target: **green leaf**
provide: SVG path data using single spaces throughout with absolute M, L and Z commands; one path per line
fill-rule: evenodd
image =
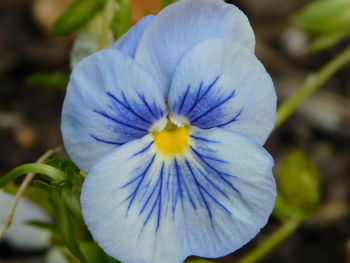
M 64 180 L 65 178 L 65 174 L 61 171 L 47 164 L 32 163 L 30 164 L 24 164 L 17 167 L 12 170 L 3 177 L 0 180 L 0 189 L 2 188 L 8 183 L 18 177 L 25 174 L 30 173 L 35 173 L 40 174 L 44 176 L 48 179 L 52 181 L 58 182 Z
M 295 15 L 293 20 L 302 28 L 306 31 L 313 33 L 323 33 L 327 32 L 334 31 L 344 30 L 350 26 L 350 0 L 317 0 L 319 1 L 314 1 L 309 4 Z
M 295 150 L 289 154 L 283 162 L 281 168 L 278 172 L 277 177 L 277 185 L 279 190 L 279 194 L 276 203 L 275 211 L 274 212 L 277 217 L 283 220 L 291 216 L 306 216 L 313 212 L 318 206 L 321 198 L 320 175 L 319 171 L 315 163 L 301 150 Z
M 72 180 L 72 183 L 70 187 L 64 187 L 62 191 L 62 195 L 63 199 L 65 205 L 69 211 L 80 223 L 84 225 L 84 222 L 81 210 L 80 198 L 83 179 L 80 174 L 81 173 L 76 173 Z
M 32 226 L 37 228 L 44 229 L 48 230 L 53 231 L 55 230 L 55 226 L 52 224 L 46 222 L 33 220 L 29 220 L 31 221 L 26 221 L 25 224 Z
M 74 32 L 79 29 L 83 26 L 99 11 L 105 6 L 106 0 L 75 0 L 70 5 L 58 19 L 54 24 L 52 30 L 53 34 L 60 36 L 69 34 Z
M 117 263 L 119 262 L 113 259 L 109 256 L 98 246 L 96 242 L 82 242 L 80 243 L 79 243 L 81 250 L 88 262 L 89 263 Z
M 58 186 L 49 184 L 39 180 L 35 180 L 34 182 L 33 180 L 33 184 L 38 187 L 42 189 L 47 191 L 48 193 L 52 191 L 56 191 L 59 192 L 61 191 L 59 187 Z
M 50 194 L 51 201 L 54 208 L 56 223 L 60 237 L 65 245 L 72 254 L 83 263 L 87 263 L 85 258 L 81 251 L 76 238 L 74 228 L 70 214 L 67 210 L 65 206 L 60 193 L 55 191 L 51 191 Z
M 115 22 L 114 26 L 115 32 L 116 37 L 119 38 L 126 32 L 130 29 L 131 25 L 131 1 L 129 0 L 118 0 L 118 1 L 120 8 L 115 17 Z
M 65 158 L 53 158 L 48 160 L 47 159 L 46 164 L 47 164 L 60 170 L 64 173 L 70 182 L 75 175 L 80 173 L 80 171 L 78 167 L 71 161 Z
M 330 33 L 326 33 L 319 36 L 312 42 L 308 48 L 309 52 L 318 52 L 325 49 L 329 48 L 337 44 L 345 38 L 350 34 L 350 32 L 347 28 L 347 30 L 338 31 Z
M 186 263 L 213 263 L 215 262 L 205 259 L 194 259 L 190 260 L 187 260 Z
M 53 88 L 57 88 L 61 89 L 65 88 L 68 84 L 69 80 L 69 75 L 65 73 L 59 72 L 55 72 L 53 73 L 35 73 L 31 75 L 26 79 L 26 83 L 29 85 L 34 86 L 43 86 Z
M 162 7 L 164 8 L 172 3 L 172 1 L 170 0 L 162 0 Z
M 59 187 L 59 191 L 62 195 L 62 199 L 65 205 L 68 210 L 80 223 L 84 225 L 84 221 L 82 216 L 81 209 L 80 199 L 81 189 L 84 178 L 81 173 L 77 166 L 71 161 L 65 158 L 54 158 L 47 161 L 47 164 L 56 168 L 62 171 L 66 175 L 67 179 L 66 181 L 62 181 L 60 185 L 55 187 Z

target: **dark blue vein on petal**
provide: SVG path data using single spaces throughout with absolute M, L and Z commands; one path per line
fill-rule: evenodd
M 131 156 L 132 157 L 134 157 L 143 153 L 147 151 L 154 143 L 154 141 L 152 141 L 147 145 L 145 146 L 147 147 L 145 147 Z
M 198 116 L 197 116 L 190 120 L 191 122 L 195 124 L 196 122 L 202 118 L 216 109 L 221 106 L 222 106 L 227 102 L 233 98 L 234 98 L 235 92 L 236 91 L 234 91 L 225 98 L 216 103 L 216 104 L 203 113 Z
M 202 157 L 202 155 L 191 146 L 192 147 L 190 147 L 192 151 L 199 159 L 204 164 L 218 175 L 223 182 L 224 182 L 233 190 L 238 194 L 240 195 L 241 194 L 239 190 L 234 186 L 234 184 L 227 180 L 224 176 L 228 177 L 232 177 L 238 179 L 236 176 L 223 172 L 217 169 Z
M 130 200 L 128 206 L 127 212 L 129 211 L 142 184 L 147 174 L 153 163 L 156 156 L 156 154 L 154 154 L 150 161 L 143 172 L 139 175 L 136 181 L 139 180 L 137 185 L 130 195 L 126 198 L 126 200 Z M 130 183 L 129 181 L 127 184 L 123 185 L 122 189 L 123 188 L 131 184 Z M 135 178 L 132 180 L 134 183 Z
M 191 113 L 192 111 L 201 100 L 210 92 L 215 85 L 219 79 L 220 77 L 218 76 L 207 88 L 203 93 L 203 94 L 200 95 L 201 89 L 203 84 L 201 83 L 198 90 L 195 101 L 194 100 L 193 104 L 187 112 L 187 114 Z
M 125 96 L 124 92 L 122 92 L 122 96 L 123 96 L 124 103 L 112 94 L 109 92 L 107 92 L 107 95 L 114 101 L 118 103 L 124 107 L 127 110 L 139 119 L 144 122 L 148 124 L 152 124 L 151 123 L 135 112 L 131 107 Z
M 97 141 L 102 142 L 108 144 L 117 145 L 115 146 L 120 146 L 124 144 L 125 143 L 120 142 L 116 142 L 103 139 L 97 137 L 91 134 L 89 134 L 90 136 L 91 137 Z
M 105 112 L 101 111 L 94 110 L 94 112 L 112 121 L 128 128 L 130 128 L 138 131 L 147 132 L 147 129 L 146 129 L 132 125 L 117 119 L 117 118 L 111 116 Z
M 243 109 L 232 111 L 232 107 L 236 93 L 236 90 L 232 89 L 230 92 L 227 87 L 223 87 L 219 85 L 220 76 L 217 76 L 212 82 L 206 85 L 202 82 L 196 87 L 189 85 L 187 87 L 175 102 L 172 109 L 175 114 L 182 116 L 188 119 L 192 125 L 205 129 L 209 129 L 215 127 L 223 127 L 237 121 L 242 112 Z
M 93 109 L 93 112 L 105 120 L 105 125 L 101 128 L 106 128 L 106 133 L 104 134 L 95 132 L 88 134 L 97 141 L 103 143 L 116 145 L 120 145 L 135 139 L 141 138 L 149 132 L 150 127 L 165 115 L 164 111 L 159 104 L 158 106 L 154 99 L 146 99 L 145 95 L 141 93 L 136 93 L 134 98 L 130 99 L 127 93 L 120 91 L 118 95 L 108 91 L 105 93 L 109 103 L 100 109 Z M 107 139 L 105 134 L 108 134 Z

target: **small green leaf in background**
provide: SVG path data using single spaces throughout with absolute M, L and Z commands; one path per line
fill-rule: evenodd
M 31 220 L 32 221 L 27 221 L 25 222 L 26 224 L 40 229 L 44 229 L 52 231 L 54 230 L 54 225 L 46 222 L 41 221 Z
M 26 83 L 27 85 L 36 86 L 53 87 L 51 88 L 65 89 L 68 84 L 69 80 L 69 74 L 64 73 L 60 72 L 56 72 L 52 73 L 35 73 L 26 78 Z
M 58 19 L 54 24 L 52 30 L 53 34 L 60 36 L 69 34 L 74 32 L 82 27 L 99 11 L 105 6 L 106 0 L 74 0 L 70 5 Z
M 277 175 L 277 185 L 279 194 L 277 198 L 274 214 L 282 220 L 292 216 L 302 217 L 308 215 L 316 209 L 320 201 L 321 194 L 320 183 L 320 173 L 315 163 L 301 150 L 295 150 L 289 154 L 283 162 L 280 170 Z
M 294 16 L 294 21 L 304 30 L 311 33 L 321 33 L 325 32 L 342 30 L 350 26 L 350 0 L 317 0 L 313 1 L 305 7 Z
M 344 30 L 323 34 L 317 37 L 316 38 L 316 39 L 312 41 L 308 48 L 309 52 L 317 52 L 331 47 L 337 44 L 343 40 L 349 35 L 350 35 L 350 29 L 345 29 L 347 30 Z
M 309 46 L 309 52 L 317 52 L 332 47 L 350 35 L 350 0 L 313 0 L 302 9 L 294 15 L 293 19 L 297 26 L 306 32 L 312 34 L 315 38 Z
M 116 38 L 119 38 L 130 29 L 131 25 L 131 1 L 129 0 L 118 0 L 119 6 L 120 7 L 118 12 L 116 12 L 116 13 L 113 25 L 114 35 L 115 33 Z

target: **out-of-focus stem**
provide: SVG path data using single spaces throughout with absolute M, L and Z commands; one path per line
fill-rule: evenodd
M 17 206 L 24 192 L 31 182 L 35 175 L 35 173 L 28 173 L 25 178 L 21 184 L 15 197 L 7 217 L 6 218 L 4 223 L 0 230 L 0 240 L 2 239 L 5 233 L 10 226 L 11 226 L 13 217 Z M 59 147 L 55 149 L 52 149 L 43 154 L 37 161 L 37 163 L 42 163 L 55 153 L 61 150 L 61 147 Z
M 302 86 L 293 96 L 288 99 L 278 108 L 277 113 L 277 117 L 275 125 L 275 129 L 279 127 L 283 122 L 291 116 L 306 98 L 307 98 L 314 92 L 319 88 L 332 76 L 345 65 L 350 62 L 350 46 L 324 66 L 317 72 L 308 76 L 305 82 Z
M 123 34 L 127 32 L 131 26 L 131 0 L 119 0 L 119 6 L 118 17 L 117 32 L 117 37 L 120 38 Z
M 235 262 L 238 263 L 252 263 L 257 262 L 260 260 L 286 239 L 298 228 L 302 221 L 302 218 L 291 218 L 285 222 L 274 232 L 265 240 L 254 249 L 247 254 L 248 255 Z
M 106 4 L 103 11 L 103 19 L 101 32 L 100 36 L 98 49 L 104 49 L 108 47 L 108 39 L 110 32 L 111 25 L 114 17 L 116 6 L 116 0 L 107 0 Z

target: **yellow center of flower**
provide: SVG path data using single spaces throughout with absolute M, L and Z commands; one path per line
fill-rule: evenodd
M 169 120 L 166 126 L 162 131 L 157 131 L 152 133 L 155 143 L 156 148 L 164 155 L 169 155 L 182 153 L 186 150 L 190 143 L 189 137 L 190 131 L 189 126 L 180 127 L 174 124 Z

